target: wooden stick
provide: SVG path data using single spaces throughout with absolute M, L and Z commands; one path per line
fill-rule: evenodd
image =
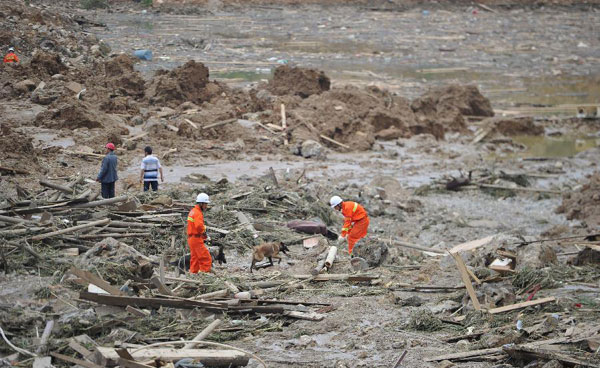
M 325 265 L 326 260 L 325 258 L 318 262 L 318 263 L 316 267 L 312 270 L 311 271 L 311 275 L 315 276 L 319 274 L 323 269 Z
M 465 265 L 460 255 L 454 253 L 450 253 L 455 260 L 462 280 L 466 287 L 467 291 L 475 309 L 477 310 L 481 310 L 481 306 L 478 300 L 474 289 L 472 285 Z
M 225 281 L 224 283 L 227 288 L 234 294 L 239 293 L 240 291 L 238 287 L 231 282 L 229 281 Z
M 341 143 L 337 141 L 322 134 L 321 133 L 320 137 L 325 140 L 329 142 L 337 145 L 344 148 L 349 149 L 351 148 L 347 145 Z
M 223 289 L 221 290 L 220 290 L 204 294 L 202 294 L 192 298 L 189 298 L 189 300 L 206 300 L 223 297 L 227 296 L 229 294 L 229 290 L 227 289 Z
M 394 368 L 398 368 L 401 364 L 401 363 L 406 355 L 407 354 L 407 350 L 405 350 L 394 366 Z
M 380 241 L 389 243 L 390 244 L 408 248 L 419 250 L 421 251 L 435 253 L 441 255 L 446 255 L 442 251 L 410 243 L 403 241 L 396 240 L 392 240 L 380 238 L 374 238 Z
M 281 107 L 282 126 L 284 137 L 284 145 L 288 145 L 289 144 L 287 136 L 287 131 L 286 133 L 287 127 L 286 116 L 285 107 L 285 106 L 282 102 Z
M 67 194 L 71 194 L 73 193 L 73 189 L 69 187 L 63 185 L 52 183 L 48 181 L 42 180 L 40 180 L 39 183 L 40 185 L 51 188 L 57 190 L 58 190 Z
M 31 238 L 33 241 L 37 241 L 51 237 L 64 234 L 74 232 L 83 229 L 96 226 L 110 223 L 110 219 L 104 219 L 84 224 L 75 226 L 60 230 L 48 233 L 37 235 Z
M 151 314 L 147 311 L 136 308 L 129 305 L 127 306 L 126 306 L 125 310 L 130 313 L 140 317 L 146 317 L 150 315 Z
M 490 309 L 488 312 L 491 314 L 503 313 L 504 312 L 511 311 L 516 309 L 520 309 L 549 302 L 555 301 L 557 299 L 554 297 L 548 297 L 535 300 L 518 303 L 511 305 Z
M 12 223 L 15 224 L 32 223 L 31 221 L 23 219 L 19 217 L 15 217 L 0 215 L 0 222 Z
M 39 347 L 37 348 L 35 352 L 39 354 L 46 346 L 51 333 L 54 326 L 54 320 L 48 320 L 45 327 L 41 338 Z
M 298 274 L 300 275 L 293 275 L 291 276 L 297 279 L 311 279 L 315 281 L 370 281 L 379 278 L 379 276 L 369 275 L 364 275 L 356 274 L 358 275 L 344 274 L 320 274 L 316 276 L 308 275 L 304 275 Z
M 11 168 L 2 166 L 0 166 L 0 171 L 15 174 L 21 174 L 30 175 L 30 172 L 20 169 L 15 168 Z
M 202 127 L 202 129 L 208 129 L 217 127 L 223 125 L 231 123 L 237 121 L 237 118 L 234 118 L 222 121 L 207 125 Z
M 193 341 L 197 341 L 199 342 L 203 340 L 211 334 L 222 322 L 220 319 L 216 319 L 205 328 L 196 336 L 193 339 Z M 187 349 L 192 348 L 197 344 L 195 343 L 187 343 L 184 345 L 184 349 Z
M 51 352 L 50 355 L 58 359 L 81 366 L 87 368 L 104 368 L 101 366 L 93 363 L 78 359 L 74 358 L 61 354 L 53 352 Z
M 189 119 L 185 118 L 184 117 L 184 121 L 190 125 L 195 129 L 198 129 L 198 126 L 193 122 Z
M 73 350 L 77 352 L 83 356 L 86 360 L 94 353 L 90 351 L 73 339 L 71 339 L 68 346 Z
M 141 232 L 137 233 L 107 233 L 91 234 L 81 235 L 76 238 L 81 239 L 89 239 L 104 238 L 111 237 L 116 239 L 117 238 L 143 237 L 147 237 L 152 235 L 152 233 L 148 232 Z

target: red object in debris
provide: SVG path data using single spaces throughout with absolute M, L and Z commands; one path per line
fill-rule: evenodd
M 528 291 L 528 293 L 530 293 L 527 299 L 527 301 L 528 301 L 532 300 L 535 295 L 541 288 L 541 284 L 538 284 L 533 287 L 533 288 Z
M 582 304 L 580 303 L 576 303 L 573 305 L 577 308 L 581 308 L 582 306 Z
M 478 14 L 478 10 L 477 9 L 473 9 L 472 12 L 473 15 L 477 15 Z

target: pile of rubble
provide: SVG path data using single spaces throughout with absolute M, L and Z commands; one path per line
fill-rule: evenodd
M 600 226 L 600 173 L 597 172 L 589 177 L 589 181 L 578 188 L 564 195 L 562 203 L 556 210 L 557 213 L 564 213 L 569 221 L 576 219 L 582 221 L 587 227 L 592 228 Z

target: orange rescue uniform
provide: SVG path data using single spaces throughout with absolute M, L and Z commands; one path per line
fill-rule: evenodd
M 18 57 L 15 53 L 11 52 L 10 52 L 6 54 L 3 61 L 5 62 L 3 63 L 13 63 L 11 62 L 17 63 L 19 62 L 19 58 Z
M 212 258 L 209 251 L 205 245 L 203 240 L 207 238 L 202 210 L 198 204 L 188 213 L 187 225 L 188 244 L 190 248 L 191 257 L 190 258 L 190 273 L 206 272 L 210 272 L 212 264 Z
M 351 255 L 356 242 L 367 235 L 367 231 L 369 224 L 369 218 L 365 209 L 358 203 L 350 201 L 345 201 L 341 203 L 342 208 L 341 211 L 345 219 L 341 234 L 344 238 L 347 234 L 348 246 L 348 251 Z

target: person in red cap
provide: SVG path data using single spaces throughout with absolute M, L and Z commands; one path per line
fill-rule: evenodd
M 96 180 L 101 183 L 101 189 L 102 197 L 106 199 L 115 197 L 115 183 L 118 179 L 117 172 L 117 157 L 114 152 L 115 146 L 112 142 L 105 145 L 106 151 L 106 156 L 103 158 L 101 168 Z

